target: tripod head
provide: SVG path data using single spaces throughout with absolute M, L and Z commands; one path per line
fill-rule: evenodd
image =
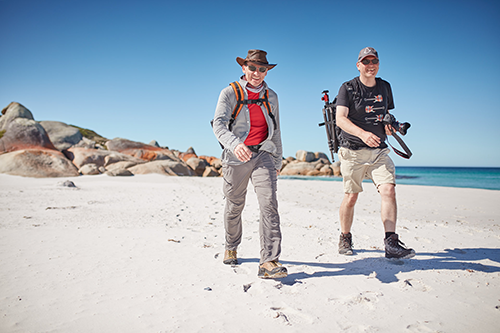
M 329 91 L 328 90 L 324 90 L 323 93 L 322 91 L 323 97 L 320 99 L 325 102 L 325 104 L 326 106 L 329 102 L 329 94 L 328 96 Z

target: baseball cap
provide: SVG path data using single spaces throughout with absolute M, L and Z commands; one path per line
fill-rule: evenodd
M 376 50 L 374 48 L 370 47 L 364 47 L 360 52 L 358 58 L 358 62 L 362 61 L 365 57 L 370 56 L 375 56 L 378 60 L 378 54 Z

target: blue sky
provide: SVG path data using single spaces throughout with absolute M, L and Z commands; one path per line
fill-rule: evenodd
M 500 99 L 500 4 L 496 1 L 270 1 L 260 2 L 212 1 L 0 0 L 0 108 L 15 100 L 30 109 L 36 120 L 55 120 L 91 129 L 108 138 L 120 137 L 147 143 L 155 139 L 163 146 L 183 151 L 192 146 L 198 154 L 220 156 L 220 149 L 210 127 L 220 90 L 241 76 L 241 69 L 235 61 L 236 56 L 245 57 L 249 48 L 266 49 L 269 62 L 278 64 L 267 76 L 266 81 L 279 95 L 284 156 L 295 156 L 296 150 L 321 151 L 329 154 L 324 127 L 317 127 L 322 118 L 321 91 L 328 89 L 332 98 L 342 83 L 358 75 L 355 64 L 359 50 L 368 45 L 378 50 L 381 61 L 379 76 L 391 82 L 396 106 L 394 113 L 398 120 L 410 122 L 412 126 L 404 139 L 415 155 L 408 161 L 390 153 L 397 166 L 500 166 L 500 112 L 498 104 Z

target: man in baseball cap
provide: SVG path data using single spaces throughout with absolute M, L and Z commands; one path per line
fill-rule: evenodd
M 344 197 L 339 210 L 341 232 L 339 243 L 339 254 L 353 255 L 351 228 L 353 223 L 354 209 L 358 196 L 363 190 L 362 183 L 365 178 L 371 179 L 376 187 L 381 197 L 381 218 L 384 226 L 385 236 L 385 257 L 390 258 L 405 259 L 415 256 L 415 251 L 405 247 L 396 233 L 397 210 L 395 186 L 395 166 L 389 155 L 389 150 L 386 142 L 386 135 L 391 133 L 382 120 L 389 110 L 395 109 L 392 92 L 389 82 L 376 77 L 379 69 L 379 57 L 377 51 L 371 47 L 365 47 L 359 53 L 356 65 L 359 72 L 359 76 L 341 85 L 337 98 L 336 121 L 341 130 L 340 137 L 340 148 L 338 154 L 341 165 L 341 173 L 343 177 L 344 191 Z

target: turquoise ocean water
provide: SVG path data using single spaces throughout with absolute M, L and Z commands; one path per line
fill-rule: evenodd
M 500 190 L 500 168 L 457 167 L 396 167 L 396 184 L 402 184 L 432 186 L 456 187 L 465 188 L 473 188 L 493 190 Z M 306 180 L 311 179 L 329 181 L 342 181 L 341 177 L 318 177 L 296 176 L 280 176 L 281 179 L 301 179 Z

